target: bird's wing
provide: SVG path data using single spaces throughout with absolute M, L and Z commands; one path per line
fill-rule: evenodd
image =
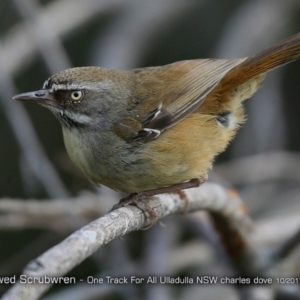
M 163 130 L 175 124 L 194 111 L 203 103 L 206 97 L 216 86 L 227 72 L 240 63 L 245 59 L 226 60 L 214 59 L 204 59 L 206 60 L 191 61 L 192 63 L 190 69 L 186 74 L 179 78 L 177 82 L 171 87 L 163 102 L 162 110 L 166 110 L 170 117 L 169 123 L 161 128 L 157 128 Z M 152 120 L 149 125 L 155 128 L 155 124 L 159 122 L 159 114 L 156 119 Z M 189 65 L 189 61 L 183 63 Z
M 205 59 L 201 60 L 192 60 L 179 62 L 161 67 L 140 69 L 134 70 L 136 76 L 135 85 L 135 93 L 131 105 L 130 116 L 124 123 L 117 126 L 123 126 L 120 131 L 128 142 L 135 142 L 133 141 L 145 142 L 149 141 L 157 137 L 162 132 L 168 128 L 179 122 L 185 117 L 196 110 L 204 101 L 206 97 L 217 85 L 227 72 L 245 60 L 241 59 L 224 60 L 218 59 Z

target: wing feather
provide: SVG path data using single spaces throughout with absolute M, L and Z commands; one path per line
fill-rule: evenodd
M 135 76 L 134 85 L 134 96 L 130 105 L 129 116 L 138 122 L 140 129 L 137 131 L 133 131 L 128 140 L 128 142 L 132 141 L 147 142 L 157 137 L 162 132 L 175 124 L 194 111 L 204 102 L 206 97 L 230 70 L 245 60 L 245 58 L 240 59 L 208 59 L 184 61 L 178 62 L 161 67 L 146 68 L 133 70 Z
M 206 97 L 216 86 L 228 71 L 229 71 L 237 65 L 244 61 L 245 59 L 224 60 L 216 59 L 217 60 L 209 59 L 195 61 L 198 63 L 193 65 L 193 67 L 174 84 L 170 89 L 170 94 L 178 94 L 177 98 L 170 97 L 166 96 L 163 102 L 163 108 L 169 112 L 172 117 L 168 126 L 169 127 L 173 125 L 198 108 L 202 104 Z M 168 100 L 174 98 L 173 102 Z M 188 60 L 186 63 L 191 64 Z

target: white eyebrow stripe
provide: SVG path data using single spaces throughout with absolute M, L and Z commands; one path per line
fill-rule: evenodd
M 76 84 L 69 84 L 65 85 L 61 84 L 54 84 L 51 86 L 51 90 L 55 91 L 60 90 L 80 90 L 83 88 L 80 85 Z

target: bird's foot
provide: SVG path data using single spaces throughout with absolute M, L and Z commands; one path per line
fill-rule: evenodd
M 156 224 L 157 220 L 157 216 L 154 210 L 149 205 L 142 201 L 144 198 L 160 194 L 167 193 L 178 193 L 178 191 L 184 189 L 197 187 L 204 183 L 207 179 L 206 177 L 204 178 L 196 178 L 186 182 L 181 183 L 166 187 L 159 188 L 138 193 L 134 193 L 120 200 L 119 203 L 115 204 L 109 212 L 117 209 L 123 207 L 130 205 L 135 205 L 140 209 L 147 214 L 151 222 L 150 226 L 145 229 L 151 228 L 151 227 Z M 187 198 L 181 197 L 185 202 L 185 211 L 188 204 Z

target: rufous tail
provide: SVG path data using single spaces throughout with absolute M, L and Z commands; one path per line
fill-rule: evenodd
M 235 67 L 231 70 L 222 78 L 221 83 L 224 90 L 231 90 L 238 86 L 259 75 L 267 72 L 278 67 L 296 60 L 300 58 L 300 33 L 299 33 L 255 55 L 248 58 L 240 64 Z

